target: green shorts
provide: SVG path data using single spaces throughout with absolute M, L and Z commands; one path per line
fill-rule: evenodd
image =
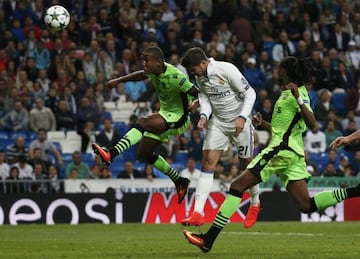
M 283 149 L 278 146 L 274 147 L 268 146 L 258 155 L 251 161 L 247 167 L 250 171 L 257 175 L 260 174 L 262 181 L 265 182 L 274 174 L 278 175 L 281 180 L 286 187 L 290 180 L 303 180 L 301 179 L 309 180 L 311 176 L 306 169 L 306 164 L 303 156 L 300 155 L 291 150 L 287 149 Z
M 190 124 L 190 117 L 182 114 L 168 112 L 160 111 L 159 114 L 163 117 L 166 122 L 168 126 L 168 130 L 160 134 L 157 134 L 148 132 L 144 132 L 144 136 L 162 142 L 166 143 L 168 141 L 168 137 L 171 136 L 181 135 L 183 133 L 187 130 Z

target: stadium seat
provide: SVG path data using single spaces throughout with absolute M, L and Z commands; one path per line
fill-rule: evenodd
M 9 135 L 9 139 L 15 140 L 18 136 L 24 136 L 22 137 L 26 140 L 28 139 L 28 135 L 26 131 L 17 131 L 15 132 L 9 132 L 8 137 Z
M 116 102 L 108 101 L 107 101 L 103 103 L 105 110 L 108 111 L 117 110 L 117 107 Z
M 177 163 L 184 164 L 186 165 L 187 164 L 188 156 L 188 151 L 186 150 L 180 150 L 176 152 L 175 157 L 175 161 L 173 162 Z
M 319 100 L 319 97 L 316 91 L 312 90 L 311 90 L 308 92 L 310 99 L 311 108 L 314 110 Z
M 8 133 L 5 131 L 0 131 L 0 140 L 8 140 L 9 138 Z
M 28 140 L 32 140 L 30 141 L 37 139 L 38 137 L 38 135 L 36 131 L 30 131 L 26 134 L 28 135 Z
M 128 130 L 129 128 L 127 124 L 125 122 L 121 121 L 117 121 L 113 122 L 114 131 L 115 130 L 119 132 L 121 137 L 125 135 L 125 134 Z
M 345 117 L 347 113 L 347 109 L 344 102 L 346 97 L 346 93 L 344 92 L 334 92 L 332 96 L 331 101 L 334 107 L 335 111 L 336 114 L 340 116 Z
M 52 141 L 51 141 L 56 147 L 59 152 L 62 153 L 62 146 L 60 142 Z
M 102 116 L 104 120 L 105 119 L 109 119 L 112 120 L 112 117 L 111 112 L 108 111 L 104 111 Z
M 66 136 L 64 131 L 48 131 L 47 134 L 47 139 L 50 141 L 59 141 L 59 140 L 61 141 L 66 140 Z

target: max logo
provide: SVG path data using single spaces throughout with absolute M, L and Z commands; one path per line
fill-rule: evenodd
M 172 193 L 167 197 L 165 193 L 151 193 L 149 196 L 142 220 L 142 223 L 178 223 L 187 216 L 189 212 L 193 211 L 195 193 L 193 193 L 189 200 L 185 200 L 182 204 L 178 204 L 177 199 L 177 193 Z M 205 223 L 212 223 L 217 213 L 225 198 L 226 194 L 221 192 L 215 192 L 210 194 L 205 205 L 204 211 L 205 213 Z M 246 192 L 243 197 L 242 202 L 237 210 L 234 214 L 230 219 L 230 222 L 241 222 L 245 219 L 246 213 L 241 210 L 244 207 L 249 203 L 250 199 L 250 195 Z

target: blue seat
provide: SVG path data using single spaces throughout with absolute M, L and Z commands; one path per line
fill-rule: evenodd
M 314 110 L 319 100 L 319 98 L 317 92 L 313 90 L 310 90 L 308 93 L 308 94 L 310 98 L 311 109 L 312 108 Z
M 38 135 L 37 132 L 33 131 L 29 131 L 27 135 L 28 135 L 28 140 L 32 141 L 33 140 L 37 139 Z
M 5 131 L 0 131 L 0 140 L 8 140 L 9 138 L 8 133 Z
M 184 164 L 186 165 L 188 158 L 188 152 L 186 151 L 177 151 L 175 155 L 175 162 L 178 163 Z
M 60 142 L 53 142 L 52 140 L 52 142 L 60 153 L 62 154 L 62 147 Z
M 346 93 L 344 92 L 335 92 L 337 93 L 333 93 L 331 101 L 334 107 L 335 111 L 336 114 L 341 116 L 344 117 L 345 117 L 347 113 L 347 109 L 345 105 L 345 103 Z
M 14 132 L 9 132 L 9 139 L 15 140 L 18 136 L 22 136 L 26 141 L 28 139 L 28 135 L 26 131 L 18 131 Z
M 114 130 L 115 130 L 119 132 L 121 137 L 123 137 L 128 130 L 129 129 L 128 125 L 124 122 L 120 121 L 115 121 L 117 122 L 113 122 L 113 124 Z

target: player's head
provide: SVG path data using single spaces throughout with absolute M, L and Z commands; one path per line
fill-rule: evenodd
M 209 62 L 207 55 L 205 53 L 201 48 L 197 47 L 193 47 L 188 50 L 187 51 L 182 59 L 181 64 L 192 74 L 197 76 L 201 76 L 206 75 L 207 70 L 207 66 Z
M 313 75 L 315 71 L 315 67 L 314 67 L 310 58 L 302 58 L 300 59 L 293 56 L 287 56 L 280 62 L 279 67 L 279 86 L 283 86 L 289 82 L 293 82 L 300 86 L 307 84 L 312 83 L 313 79 Z
M 150 46 L 143 51 L 141 57 L 143 69 L 144 69 L 145 73 L 148 73 L 159 74 L 163 72 L 164 62 L 164 54 L 163 52 L 159 47 L 155 46 Z

